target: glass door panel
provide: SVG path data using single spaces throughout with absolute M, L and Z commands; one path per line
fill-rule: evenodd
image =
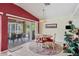
M 26 42 L 22 41 L 25 39 L 22 39 L 23 29 L 23 23 L 12 22 L 8 22 L 8 29 L 9 41 L 9 48 L 12 48 L 22 44 Z M 21 35 L 21 36 L 20 37 L 20 35 Z
M 16 23 L 16 33 L 19 34 L 23 33 L 23 23 Z
M 35 23 L 33 22 L 31 22 L 31 26 L 32 36 L 32 40 L 36 39 L 35 38 Z
M 16 24 L 14 23 L 15 24 L 11 24 L 11 33 L 15 33 L 16 31 L 15 32 L 16 28 L 15 30 L 16 26 Z
M 28 39 L 29 41 L 32 40 L 31 37 L 31 31 L 30 22 L 28 20 L 26 23 L 26 36 L 28 36 Z

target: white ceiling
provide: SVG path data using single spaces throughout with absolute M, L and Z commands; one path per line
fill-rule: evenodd
M 78 4 L 76 3 L 51 3 L 50 5 L 46 6 L 42 3 L 16 3 L 16 5 L 17 5 L 29 12 L 40 19 L 44 18 L 44 17 L 51 19 L 49 18 L 58 17 L 67 16 L 72 15 L 75 9 Z M 45 16 L 43 14 L 43 7 L 45 7 Z

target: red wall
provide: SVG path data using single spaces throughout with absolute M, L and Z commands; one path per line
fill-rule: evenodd
M 1 27 L 2 26 L 1 30 L 2 28 L 1 32 L 2 30 L 1 35 L 2 35 L 1 38 L 2 36 L 1 43 L 1 51 L 3 51 L 7 49 L 8 49 L 8 19 L 5 14 L 2 16 L 2 18 L 1 23 L 2 21 L 1 25 L 2 23 Z
M 14 15 L 23 17 L 27 18 L 38 21 L 40 20 L 34 16 L 20 7 L 14 4 L 10 3 L 0 3 L 0 12 L 2 12 L 12 14 Z
M 10 3 L 0 3 L 0 12 L 3 12 L 2 19 L 0 21 L 2 22 L 1 25 L 2 27 L 0 29 L 2 30 L 1 35 L 2 35 L 1 38 L 2 36 L 1 43 L 1 51 L 7 50 L 8 48 L 8 19 L 6 15 L 6 13 L 7 13 L 18 16 L 26 18 L 37 21 L 38 21 L 40 20 L 28 12 L 24 10 L 18 6 L 14 4 Z

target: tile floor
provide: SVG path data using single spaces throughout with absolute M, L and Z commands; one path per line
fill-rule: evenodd
M 42 56 L 42 55 L 37 54 L 33 52 L 29 49 L 29 45 L 35 41 L 29 42 L 16 47 L 15 48 L 9 49 L 7 51 L 4 51 L 4 52 L 0 53 L 0 56 Z M 63 53 L 63 51 L 60 53 L 56 55 L 55 56 L 67 56 L 67 55 L 70 55 L 70 53 Z M 61 44 L 63 44 L 61 43 Z M 53 56 L 54 56 L 54 55 Z
M 11 49 L 16 47 L 17 46 L 21 45 L 30 41 L 28 38 L 24 38 L 20 39 L 15 39 L 14 43 L 12 42 L 14 41 L 9 39 L 9 44 L 8 48 Z

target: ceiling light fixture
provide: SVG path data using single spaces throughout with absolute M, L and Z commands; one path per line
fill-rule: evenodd
M 50 3 L 44 3 L 45 7 L 46 6 L 50 5 Z
M 43 10 L 43 19 L 46 19 L 46 7 L 50 5 L 50 3 L 44 3 L 43 8 L 42 12 Z

